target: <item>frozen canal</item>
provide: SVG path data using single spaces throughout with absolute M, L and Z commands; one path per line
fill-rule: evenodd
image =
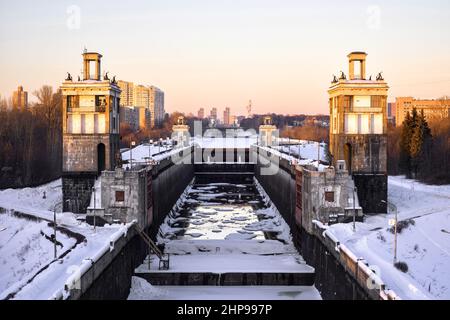
M 266 217 L 266 213 L 263 209 L 263 202 L 254 185 L 240 185 L 221 183 L 204 185 L 195 185 L 188 190 L 187 198 L 180 209 L 172 219 L 168 219 L 166 225 L 161 228 L 163 238 L 171 240 L 251 240 L 262 240 L 276 237 L 277 223 L 272 217 Z
M 154 277 L 176 277 L 180 274 L 190 273 L 196 274 L 225 274 L 231 273 L 253 275 L 257 273 L 283 275 L 314 274 L 314 269 L 306 264 L 292 243 L 289 227 L 258 183 L 253 184 L 235 184 L 225 183 L 193 184 L 189 186 L 161 226 L 158 236 L 158 243 L 164 245 L 164 252 L 170 254 L 170 270 L 158 270 L 158 259 L 154 256 L 146 259 L 142 265 L 136 268 L 129 299 L 207 299 L 211 300 L 234 299 L 320 299 L 320 295 L 314 286 L 292 285 L 235 285 L 231 286 L 185 285 L 151 285 L 144 278 L 150 274 Z

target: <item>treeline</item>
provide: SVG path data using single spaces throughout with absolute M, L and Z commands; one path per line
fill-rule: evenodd
M 166 116 L 162 125 L 160 128 L 154 128 L 146 130 L 142 130 L 134 131 L 133 130 L 128 123 L 122 122 L 120 125 L 120 148 L 128 148 L 131 146 L 131 142 L 134 141 L 138 144 L 142 142 L 148 142 L 151 138 L 155 143 L 161 138 L 166 139 L 167 137 L 171 137 L 172 131 L 172 127 L 176 122 L 179 116 L 184 114 L 177 112 L 173 112 L 170 116 L 166 114 Z
M 446 184 L 450 183 L 450 119 L 433 120 L 428 122 L 421 111 L 420 113 L 413 109 L 412 113 L 407 114 L 404 121 L 400 127 L 388 127 L 388 174 L 393 175 L 402 174 L 410 178 L 414 178 L 426 183 L 435 184 Z
M 51 86 L 44 86 L 33 94 L 37 97 L 37 102 L 25 108 L 17 108 L 12 106 L 12 101 L 0 100 L 0 189 L 7 188 L 16 188 L 37 185 L 48 182 L 60 177 L 61 173 L 62 136 L 61 127 L 61 92 L 54 92 Z
M 289 137 L 294 139 L 298 139 L 323 142 L 329 143 L 329 129 L 315 125 L 305 125 L 300 127 L 289 127 L 282 130 L 280 134 L 281 137 Z

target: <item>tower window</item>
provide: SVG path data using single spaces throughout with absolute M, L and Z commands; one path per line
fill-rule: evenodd
M 332 191 L 326 191 L 325 194 L 325 201 L 328 202 L 334 202 L 334 192 Z
M 124 191 L 116 191 L 115 194 L 115 201 L 118 202 L 123 202 L 124 200 Z

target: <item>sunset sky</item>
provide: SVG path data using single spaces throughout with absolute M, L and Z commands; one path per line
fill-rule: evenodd
M 382 71 L 391 88 L 389 100 L 394 100 L 396 96 L 410 95 L 419 98 L 434 98 L 450 94 L 450 0 L 406 1 L 307 1 L 225 0 L 107 1 L 1 0 L 0 5 L 0 95 L 8 98 L 20 83 L 31 93 L 43 84 L 58 87 L 68 71 L 75 79 L 81 70 L 81 54 L 84 48 L 103 53 L 103 70 L 122 79 L 142 84 L 155 85 L 165 91 L 166 110 L 196 113 L 199 107 L 218 107 L 220 114 L 225 106 L 230 107 L 233 114 L 244 114 L 247 101 L 252 99 L 254 113 L 328 113 L 327 92 L 333 73 L 337 75 L 340 70 L 348 73 L 346 54 L 355 50 L 368 52 L 367 71 L 372 74 Z

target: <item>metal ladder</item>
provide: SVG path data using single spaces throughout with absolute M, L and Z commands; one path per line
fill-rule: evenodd
M 165 255 L 156 245 L 146 233 L 136 224 L 135 223 L 135 227 L 141 237 L 150 249 L 159 259 L 159 270 L 167 270 L 169 269 L 170 261 L 170 255 L 168 254 Z M 148 258 L 150 259 L 150 255 Z

